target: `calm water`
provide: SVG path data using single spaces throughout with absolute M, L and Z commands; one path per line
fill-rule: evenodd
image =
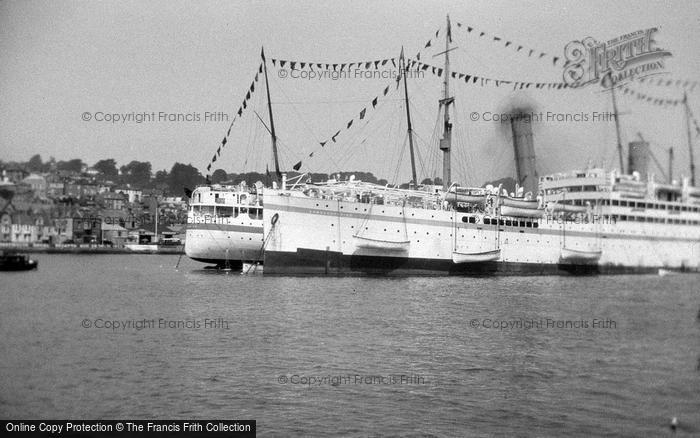
M 106 256 L 37 255 L 41 265 L 37 272 L 0 274 L 0 418 L 256 419 L 260 436 L 425 436 L 585 436 L 669 436 L 668 419 L 678 416 L 682 427 L 674 436 L 700 435 L 700 275 L 467 279 L 460 278 L 366 279 L 270 278 L 201 271 L 202 265 L 184 259 L 176 271 L 177 256 L 120 255 Z M 103 320 L 133 321 L 130 328 L 96 328 Z M 518 321 L 524 326 L 484 328 L 490 320 Z M 158 328 L 160 318 L 200 327 Z M 547 328 L 547 319 L 575 323 L 578 328 Z M 132 324 L 145 319 L 156 323 L 137 331 Z M 206 320 L 225 320 L 216 327 L 204 327 Z M 605 321 L 607 327 L 592 327 L 593 318 Z M 531 320 L 543 321 L 543 328 L 531 327 Z M 315 384 L 300 384 L 317 377 Z

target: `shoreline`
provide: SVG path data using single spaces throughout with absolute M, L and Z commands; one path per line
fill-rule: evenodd
M 0 251 L 24 253 L 64 254 L 173 254 L 175 255 L 184 254 L 184 245 L 180 245 L 169 247 L 164 247 L 153 250 L 144 250 L 138 251 L 123 247 L 118 247 L 114 248 L 110 247 L 92 246 L 69 246 L 71 247 L 57 246 L 53 247 L 45 246 L 0 246 Z

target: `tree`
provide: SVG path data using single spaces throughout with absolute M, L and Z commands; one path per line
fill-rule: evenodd
M 81 159 L 72 159 L 68 161 L 59 161 L 57 164 L 57 169 L 60 171 L 68 171 L 78 173 L 82 172 L 83 163 Z
M 199 171 L 199 170 L 190 164 L 184 164 L 176 162 L 173 166 L 170 172 L 168 185 L 171 193 L 182 193 L 183 188 L 186 187 L 191 189 L 204 182 L 204 178 Z
M 31 157 L 27 165 L 28 170 L 32 172 L 41 172 L 44 170 L 44 166 L 40 155 L 39 154 L 35 154 L 35 155 Z
M 163 169 L 156 172 L 152 182 L 153 187 L 162 191 L 167 192 L 169 191 L 169 174 L 167 170 Z M 178 193 L 171 193 L 171 195 L 179 195 L 179 191 Z
M 149 184 L 151 177 L 151 162 L 141 162 L 134 160 L 128 164 L 120 167 L 122 174 L 123 180 L 125 183 L 134 185 L 140 187 L 144 187 Z
M 213 173 L 211 177 L 211 181 L 213 184 L 217 184 L 225 181 L 228 180 L 228 176 L 226 172 L 222 169 L 216 169 Z
M 106 159 L 98 161 L 93 167 L 100 172 L 104 177 L 109 178 L 115 177 L 118 175 L 118 171 L 115 160 L 110 158 L 111 159 Z

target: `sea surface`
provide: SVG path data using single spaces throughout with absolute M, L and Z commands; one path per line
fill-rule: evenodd
M 196 262 L 173 255 L 37 255 L 38 271 L 0 274 L 0 419 L 256 419 L 258 436 L 671 436 L 670 419 L 677 416 L 680 426 L 673 436 L 700 436 L 700 276 L 695 274 L 585 277 L 435 278 L 278 278 L 206 271 Z

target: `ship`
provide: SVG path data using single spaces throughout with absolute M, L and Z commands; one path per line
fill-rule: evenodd
M 191 259 L 221 267 L 240 268 L 244 262 L 262 262 L 263 222 L 262 189 L 262 183 L 251 188 L 243 183 L 236 185 L 202 185 L 193 190 L 188 206 L 187 227 L 185 243 L 185 253 Z
M 38 267 L 38 261 L 31 259 L 26 255 L 2 251 L 4 252 L 0 252 L 0 271 L 23 271 L 37 269 Z
M 394 276 L 419 275 L 562 275 L 638 273 L 657 273 L 660 269 L 676 271 L 697 271 L 700 267 L 700 188 L 695 186 L 691 161 L 691 178 L 661 183 L 645 170 L 644 148 L 630 148 L 629 169 L 625 173 L 622 161 L 619 171 L 592 167 L 581 170 L 538 176 L 534 164 L 534 150 L 529 123 L 511 119 L 518 181 L 527 193 L 505 193 L 501 187 L 491 189 L 461 188 L 451 185 L 450 162 L 452 127 L 450 108 L 456 99 L 449 92 L 450 17 L 446 39 L 443 94 L 439 102 L 443 118 L 442 136 L 439 146 L 443 154 L 443 188 L 403 189 L 364 183 L 360 181 L 329 182 L 294 196 L 275 190 L 266 190 L 263 196 L 267 219 L 263 221 L 265 240 L 265 275 L 371 275 Z

